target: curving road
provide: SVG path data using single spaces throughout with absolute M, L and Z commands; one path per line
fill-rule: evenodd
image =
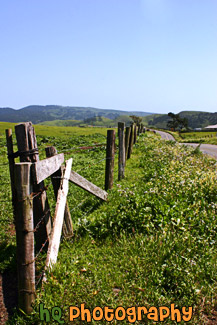
M 170 134 L 166 132 L 155 130 L 156 133 L 160 134 L 162 139 L 167 140 L 176 141 L 174 137 Z
M 203 153 L 211 156 L 217 159 L 217 145 L 205 144 L 201 144 L 200 147 L 201 152 L 203 152 Z M 167 140 L 171 140 L 175 141 L 174 137 L 168 133 L 167 132 L 159 131 L 156 130 L 156 133 L 160 134 L 162 139 Z M 200 144 L 197 143 L 180 143 L 184 145 L 189 145 L 195 148 Z

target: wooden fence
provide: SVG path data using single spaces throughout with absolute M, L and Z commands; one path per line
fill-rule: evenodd
M 45 148 L 46 154 L 46 159 L 40 161 L 35 132 L 31 122 L 16 124 L 15 131 L 18 151 L 14 153 L 13 148 L 12 129 L 6 130 L 7 149 L 12 193 L 12 202 L 16 232 L 17 260 L 18 284 L 18 307 L 27 314 L 31 313 L 33 304 L 35 299 L 36 282 L 35 277 L 35 263 L 38 256 L 44 250 L 48 251 L 44 270 L 51 270 L 57 259 L 59 249 L 61 234 L 66 238 L 73 236 L 73 229 L 72 220 L 67 200 L 69 181 L 100 199 L 106 202 L 108 195 L 107 191 L 113 187 L 114 177 L 115 141 L 115 130 L 107 130 L 107 136 L 105 176 L 105 190 L 98 187 L 74 171 L 72 169 L 72 158 L 66 161 L 63 153 L 58 154 L 54 146 Z M 130 158 L 133 149 L 133 145 L 137 140 L 137 135 L 144 131 L 143 125 L 137 126 L 133 124 L 125 129 L 125 124 L 119 121 L 118 126 L 118 180 L 124 179 L 126 161 Z M 56 200 L 56 206 L 54 216 L 52 219 L 47 197 L 46 188 L 43 181 L 50 176 Z M 15 158 L 19 157 L 20 162 L 15 164 Z M 45 272 L 42 274 L 43 281 L 46 281 Z

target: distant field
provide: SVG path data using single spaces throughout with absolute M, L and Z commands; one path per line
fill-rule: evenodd
M 55 126 L 60 126 L 64 127 L 75 126 L 83 122 L 80 120 L 54 120 L 50 121 L 45 121 L 40 123 L 40 125 Z
M 46 121 L 39 123 L 40 125 L 57 126 L 69 127 L 70 126 L 79 126 L 86 127 L 90 126 L 109 127 L 117 127 L 119 121 L 120 122 L 125 122 L 126 126 L 128 126 L 131 124 L 132 120 L 129 116 L 125 115 L 120 115 L 122 116 L 119 116 L 114 119 L 107 118 L 102 116 L 94 117 L 83 120 L 58 120 L 58 119 L 50 121 Z
M 12 128 L 14 131 L 14 127 L 17 123 L 4 122 L 0 122 L 0 134 L 5 134 L 5 129 Z
M 199 139 L 203 138 L 203 139 L 216 137 L 216 135 L 217 133 L 212 131 L 208 131 L 206 132 L 195 132 L 181 133 L 180 135 L 183 139 L 196 138 L 196 139 L 201 138 Z
M 36 132 L 37 135 L 42 136 L 60 136 L 69 137 L 72 135 L 92 135 L 97 133 L 102 135 L 106 135 L 107 131 L 108 128 L 96 127 L 72 127 L 50 126 L 38 125 L 34 125 Z M 16 123 L 0 122 L 0 134 L 4 134 L 5 133 L 5 129 L 10 128 L 14 131 L 14 126 L 19 123 Z
M 176 137 L 175 135 L 176 140 L 180 142 L 197 143 L 198 143 L 217 144 L 217 137 L 216 135 L 217 133 L 213 131 L 209 131 L 205 132 L 191 132 L 178 134 L 178 132 L 176 132 Z
M 182 143 L 203 143 L 217 145 L 217 133 L 213 131 L 201 132 L 193 132 L 179 133 L 178 131 L 174 132 L 166 130 L 161 130 L 170 133 L 175 139 L 177 142 Z

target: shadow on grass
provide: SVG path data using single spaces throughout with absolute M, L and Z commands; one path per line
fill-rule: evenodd
M 4 312 L 10 316 L 13 314 L 14 309 L 17 305 L 18 298 L 17 287 L 17 283 L 16 260 L 16 247 L 13 245 L 9 245 L 5 242 L 4 242 L 0 244 L 0 273 L 2 280 L 0 283 L 1 284 L 0 291 L 0 295 L 1 305 L 6 308 L 3 308 Z
M 4 301 L 5 307 L 7 310 L 8 315 L 10 316 L 13 314 L 14 310 L 17 305 L 18 301 L 17 279 L 17 275 L 16 272 L 13 273 L 6 270 L 3 274 L 2 277 L 2 288 Z

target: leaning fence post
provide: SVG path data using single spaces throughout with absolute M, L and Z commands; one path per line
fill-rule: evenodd
M 46 239 L 50 236 L 51 230 L 51 219 L 47 197 L 46 192 L 44 186 L 44 181 L 39 184 L 33 184 L 33 193 L 39 193 L 39 195 L 35 195 L 33 207 L 34 207 L 34 223 L 35 225 L 44 217 L 42 225 L 38 230 L 35 235 L 36 243 L 36 249 L 39 250 L 44 243 Z M 39 157 L 35 132 L 31 122 L 25 122 L 27 123 L 22 123 L 15 126 L 15 131 L 17 140 L 17 144 L 18 150 L 20 154 L 20 162 L 35 162 L 39 161 Z
M 127 158 L 128 160 L 131 156 L 133 147 L 134 139 L 134 124 L 132 124 L 131 127 L 130 137 L 129 144 L 128 154 Z
M 73 236 L 73 226 L 70 211 L 68 206 L 68 202 L 66 201 L 65 211 L 64 214 L 63 230 L 63 234 L 66 238 L 67 237 Z M 57 200 L 58 192 L 59 189 L 61 184 L 61 179 L 63 176 L 62 170 L 60 169 L 54 173 L 51 177 L 53 188 L 56 200 Z M 50 147 L 45 148 L 47 158 L 54 156 L 57 154 L 57 151 L 55 147 L 52 146 Z
M 130 137 L 131 127 L 126 127 L 125 142 L 125 165 L 126 163 L 127 158 L 128 154 L 129 144 Z
M 19 308 L 27 314 L 31 313 L 33 307 L 31 306 L 35 299 L 35 272 L 34 249 L 34 232 L 33 209 L 33 204 L 31 195 L 32 191 L 31 172 L 31 163 L 20 163 L 15 165 L 15 186 L 17 195 L 16 196 L 16 210 L 15 219 L 16 231 L 17 253 L 18 282 L 18 300 Z
M 113 181 L 114 167 L 114 163 L 115 145 L 115 131 L 113 130 L 108 130 L 107 133 L 107 138 L 106 157 L 106 161 L 105 180 L 105 190 L 111 189 L 113 186 Z
M 123 178 L 124 178 L 125 158 L 125 133 L 124 135 L 125 123 L 123 122 L 118 122 L 118 128 L 119 146 L 119 152 L 118 169 L 118 180 L 120 180 Z
M 45 269 L 49 268 L 50 269 L 52 268 L 53 264 L 55 264 L 56 263 L 58 254 L 61 236 L 63 221 L 64 217 L 65 207 L 68 191 L 68 183 L 70 175 L 72 163 L 72 158 L 71 158 L 67 161 L 66 162 L 66 166 L 63 179 L 61 179 L 61 185 L 58 191 L 57 200 L 54 217 L 53 227 L 51 237 L 49 244 L 47 256 L 45 265 Z M 46 276 L 44 273 L 43 280 L 44 281 L 46 281 Z

